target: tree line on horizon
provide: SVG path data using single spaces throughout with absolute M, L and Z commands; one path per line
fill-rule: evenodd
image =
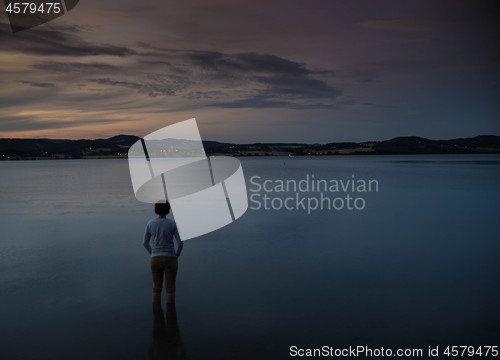
M 205 152 L 209 155 L 252 156 L 300 156 L 323 155 L 367 155 L 374 154 L 378 155 L 389 154 L 465 154 L 500 153 L 500 137 L 493 135 L 482 135 L 474 137 L 445 140 L 432 140 L 416 136 L 398 137 L 389 140 L 381 141 L 353 142 L 334 142 L 326 144 L 274 143 L 235 144 L 212 141 L 203 141 Z M 141 138 L 130 135 L 119 135 L 110 138 L 90 140 L 89 139 L 75 140 L 43 139 L 16 139 L 0 138 L 0 160 L 33 159 L 67 159 L 90 158 L 114 158 L 127 157 L 127 153 L 130 146 Z

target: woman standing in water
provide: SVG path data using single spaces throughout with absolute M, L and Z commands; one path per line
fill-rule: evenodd
M 175 304 L 175 287 L 178 264 L 178 258 L 182 250 L 183 245 L 180 239 L 175 221 L 165 217 L 170 211 L 170 205 L 168 201 L 160 201 L 155 204 L 154 210 L 158 217 L 150 220 L 146 226 L 144 237 L 144 246 L 151 256 L 150 265 L 153 283 L 152 296 L 153 303 L 157 303 L 161 302 L 161 296 L 163 279 L 165 279 L 166 299 L 167 304 Z M 174 237 L 177 244 L 177 250 L 175 250 L 174 241 Z

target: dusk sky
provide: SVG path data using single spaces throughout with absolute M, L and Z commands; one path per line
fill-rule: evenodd
M 203 139 L 241 143 L 264 142 L 292 142 L 325 143 L 335 141 L 383 140 L 398 136 L 416 135 L 433 139 L 446 139 L 487 134 L 500 135 L 500 31 L 493 1 L 423 1 L 332 1 L 255 0 L 251 1 L 217 0 L 175 1 L 164 0 L 118 1 L 81 0 L 69 13 L 46 24 L 13 34 L 2 5 L 0 20 L 0 137 L 101 138 L 122 134 L 143 136 L 169 124 L 196 117 Z

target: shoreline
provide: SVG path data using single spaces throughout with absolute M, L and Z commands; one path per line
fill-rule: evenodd
M 500 155 L 500 152 L 475 152 L 437 153 L 369 153 L 350 153 L 328 154 L 320 154 L 298 155 L 290 156 L 283 154 L 267 154 L 263 155 L 247 154 L 225 154 L 221 153 L 217 154 L 205 154 L 208 156 L 226 156 L 246 158 L 246 157 L 261 158 L 276 158 L 280 157 L 290 159 L 296 158 L 319 157 L 335 157 L 358 156 L 399 156 L 444 155 Z M 60 155 L 62 156 L 46 157 L 10 157 L 0 158 L 0 162 L 23 161 L 34 161 L 65 160 L 99 160 L 122 159 L 128 159 L 128 156 L 115 156 L 111 155 L 107 156 L 92 156 L 70 157 Z

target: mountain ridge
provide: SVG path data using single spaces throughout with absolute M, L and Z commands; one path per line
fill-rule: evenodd
M 350 142 L 333 142 L 325 144 L 285 143 L 280 142 L 239 144 L 214 141 L 202 141 L 207 155 L 255 156 L 290 155 L 296 156 L 319 155 L 398 154 L 459 154 L 500 153 L 500 137 L 495 135 L 480 135 L 472 137 L 443 140 L 432 140 L 416 136 L 400 136 L 388 140 L 378 141 Z M 43 159 L 50 158 L 54 159 L 65 158 L 69 159 L 86 158 L 127 157 L 127 153 L 130 146 L 141 138 L 133 135 L 120 134 L 109 138 L 68 140 L 69 139 L 49 139 L 45 138 L 33 139 L 0 138 L 0 159 L 6 160 L 23 159 Z

